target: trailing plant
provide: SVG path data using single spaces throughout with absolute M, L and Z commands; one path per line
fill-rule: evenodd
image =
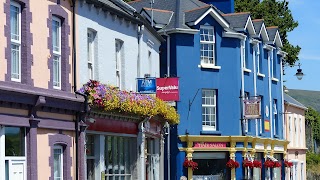
M 293 163 L 286 160 L 284 160 L 284 165 L 285 167 L 289 167 L 289 168 L 293 166 Z
M 245 159 L 244 161 L 243 159 L 243 166 L 246 167 L 253 168 L 254 166 L 253 162 L 248 160 L 249 159 Z
M 270 160 L 266 160 L 264 163 L 265 168 L 273 168 L 274 166 L 274 162 Z
M 235 168 L 239 168 L 240 166 L 239 162 L 236 161 L 232 159 L 230 159 L 226 164 L 226 166 L 232 169 Z
M 155 97 L 134 92 L 122 91 L 117 88 L 110 85 L 106 85 L 102 84 L 99 81 L 91 80 L 84 85 L 78 92 L 84 93 L 88 95 L 88 102 L 91 108 L 99 111 L 108 112 L 114 112 L 123 113 L 131 115 L 137 115 L 145 117 L 155 116 L 159 116 L 167 121 L 171 124 L 175 124 L 179 123 L 179 116 L 174 108 L 169 106 L 163 101 Z
M 191 167 L 192 169 L 193 170 L 198 169 L 198 163 L 193 161 L 186 158 L 183 164 L 184 167 L 187 168 Z
M 275 163 L 274 161 L 274 166 L 272 167 L 276 168 L 281 167 L 281 163 L 277 161 Z
M 257 160 L 254 160 L 253 162 L 253 166 L 256 168 L 262 168 L 262 162 Z

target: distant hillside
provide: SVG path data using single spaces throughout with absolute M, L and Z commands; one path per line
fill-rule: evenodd
M 299 90 L 289 89 L 289 90 L 288 94 L 303 104 L 307 107 L 311 107 L 320 112 L 320 91 L 315 91 L 303 90 Z

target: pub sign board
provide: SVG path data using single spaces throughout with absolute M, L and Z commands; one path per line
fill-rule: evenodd
M 261 105 L 261 99 L 259 98 L 255 98 L 253 99 L 247 99 L 243 100 L 244 108 L 244 118 L 247 119 L 260 119 L 261 117 L 261 108 L 260 103 Z

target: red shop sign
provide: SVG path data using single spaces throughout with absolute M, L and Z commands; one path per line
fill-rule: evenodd
M 164 101 L 178 101 L 179 99 L 179 79 L 175 77 L 173 78 L 157 78 L 156 81 L 156 97 Z
M 227 147 L 227 143 L 225 142 L 194 142 L 194 148 L 223 148 Z

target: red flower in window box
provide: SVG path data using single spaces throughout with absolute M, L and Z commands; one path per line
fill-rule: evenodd
M 274 162 L 270 160 L 267 160 L 264 162 L 264 166 L 267 168 L 273 168 L 274 166 Z
M 293 163 L 286 160 L 284 162 L 284 166 L 286 167 L 290 167 L 289 168 L 293 166 Z
M 255 160 L 253 162 L 253 166 L 256 168 L 262 168 L 262 164 L 261 161 Z
M 191 167 L 192 169 L 193 170 L 198 169 L 198 163 L 195 162 L 191 160 L 189 160 L 186 158 L 183 164 L 184 167 L 187 168 Z
M 243 166 L 246 167 L 253 168 L 254 166 L 253 162 L 250 161 L 246 159 L 243 161 Z
M 274 168 L 276 168 L 281 167 L 281 163 L 277 161 L 275 162 L 274 163 Z
M 226 164 L 226 166 L 232 169 L 235 168 L 239 168 L 240 166 L 239 162 L 236 161 L 232 159 L 230 159 Z

